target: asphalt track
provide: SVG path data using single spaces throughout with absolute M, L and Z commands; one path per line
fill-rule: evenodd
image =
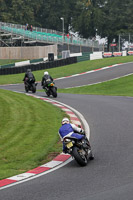
M 81 167 L 74 161 L 57 170 L 45 175 L 29 181 L 4 189 L 0 191 L 0 199 L 7 200 L 60 200 L 64 199 L 67 200 L 103 200 L 133 200 L 133 143 L 132 145 L 133 138 L 133 98 L 127 97 L 120 97 L 88 95 L 58 94 L 57 100 L 70 106 L 78 110 L 85 118 L 90 126 L 91 134 L 91 143 L 93 151 L 95 155 L 95 160 L 88 163 L 87 167 Z M 91 83 L 94 77 L 94 82 L 104 81 L 105 78 L 110 79 L 125 75 L 129 73 L 133 73 L 133 64 L 127 64 L 96 72 L 67 79 L 61 80 L 57 80 L 56 83 L 63 88 L 65 81 L 67 87 L 78 84 L 82 85 Z M 22 91 L 24 91 L 22 85 L 18 85 L 14 86 L 1 86 L 0 88 Z M 37 95 L 46 96 L 44 93 L 38 92 Z

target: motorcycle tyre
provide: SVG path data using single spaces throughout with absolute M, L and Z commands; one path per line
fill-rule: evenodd
M 32 93 L 35 93 L 36 91 L 36 87 L 34 83 L 32 86 Z
M 92 150 L 89 155 L 89 160 L 94 160 L 94 156 L 92 152 Z
M 52 96 L 56 98 L 57 96 L 56 88 L 55 87 L 51 87 L 51 90 Z
M 29 90 L 27 89 L 29 88 L 25 86 L 25 91 L 27 94 Z
M 83 159 L 79 153 L 78 150 L 80 149 L 76 147 L 74 147 L 73 146 L 72 155 L 80 166 L 86 166 L 88 161 L 87 162 L 87 158 Z
M 48 97 L 50 96 L 50 95 L 49 91 L 45 91 Z

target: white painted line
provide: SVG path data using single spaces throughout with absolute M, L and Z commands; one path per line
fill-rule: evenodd
M 17 93 L 15 92 L 20 93 L 25 93 L 23 92 L 17 91 L 13 91 L 13 92 Z
M 101 69 L 109 69 L 111 67 L 104 67 Z

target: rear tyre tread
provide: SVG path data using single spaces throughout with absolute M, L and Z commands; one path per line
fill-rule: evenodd
M 78 151 L 79 149 L 76 147 L 74 147 L 72 153 L 73 156 L 79 165 L 84 166 L 88 165 L 87 164 L 87 157 L 84 161 L 83 158 L 82 159 Z

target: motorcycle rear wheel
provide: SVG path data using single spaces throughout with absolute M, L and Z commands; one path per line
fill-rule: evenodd
M 84 166 L 86 166 L 88 161 L 87 160 L 86 156 L 81 153 L 79 148 L 75 147 L 74 148 L 73 146 L 72 155 L 75 159 L 79 165 Z

